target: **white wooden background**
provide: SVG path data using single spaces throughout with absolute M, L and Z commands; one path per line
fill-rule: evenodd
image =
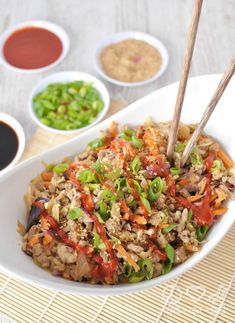
M 45 73 L 32 75 L 26 75 L 14 73 L 0 66 L 0 111 L 9 113 L 18 119 L 24 127 L 28 140 L 36 129 L 27 112 L 27 100 L 32 87 L 42 78 L 54 72 L 69 70 L 78 70 L 95 74 L 92 62 L 94 48 L 102 39 L 111 33 L 128 30 L 135 30 L 147 32 L 156 36 L 164 42 L 169 51 L 170 61 L 168 69 L 160 79 L 149 85 L 132 89 L 115 86 L 107 84 L 110 94 L 114 97 L 120 95 L 128 102 L 132 102 L 154 90 L 178 80 L 180 71 L 185 42 L 185 38 L 191 15 L 193 0 L 0 0 L 0 33 L 12 25 L 26 20 L 37 19 L 50 20 L 59 24 L 65 28 L 71 38 L 71 50 L 65 60 L 57 67 Z M 235 0 L 204 0 L 191 71 L 192 76 L 211 73 L 222 73 L 235 53 Z

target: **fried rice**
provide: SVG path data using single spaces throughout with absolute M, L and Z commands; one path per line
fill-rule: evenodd
M 134 283 L 168 273 L 176 266 L 184 262 L 193 254 L 199 251 L 206 238 L 207 233 L 220 216 L 227 212 L 226 201 L 234 198 L 235 178 L 232 171 L 233 163 L 217 142 L 209 136 L 202 134 L 184 167 L 180 167 L 181 155 L 196 125 L 180 125 L 172 163 L 167 162 L 166 152 L 170 123 L 154 123 L 150 120 L 143 125 L 134 128 L 127 126 L 122 127 L 119 131 L 115 123 L 98 138 L 88 144 L 87 149 L 73 158 L 66 158 L 62 163 L 55 165 L 45 165 L 45 169 L 31 182 L 25 197 L 27 209 L 27 224 L 25 228 L 21 223 L 18 227 L 23 239 L 22 249 L 36 264 L 57 276 L 81 282 L 109 284 Z

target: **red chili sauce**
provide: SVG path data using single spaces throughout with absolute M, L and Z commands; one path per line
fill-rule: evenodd
M 3 49 L 3 53 L 6 60 L 9 64 L 15 67 L 23 69 L 35 69 L 44 67 L 49 65 L 55 62 L 61 55 L 63 46 L 61 41 L 58 36 L 46 29 L 37 27 L 27 27 L 18 30 L 11 34 L 7 39 L 4 45 Z

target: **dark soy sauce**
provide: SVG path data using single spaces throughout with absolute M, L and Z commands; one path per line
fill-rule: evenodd
M 17 152 L 18 148 L 18 138 L 14 130 L 7 124 L 1 121 L 0 122 L 0 170 L 4 169 L 14 158 Z

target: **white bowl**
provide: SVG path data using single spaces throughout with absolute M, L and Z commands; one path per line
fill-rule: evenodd
M 107 112 L 109 108 L 110 104 L 110 99 L 108 91 L 104 84 L 99 80 L 93 76 L 89 74 L 81 72 L 71 71 L 65 71 L 67 72 L 62 72 L 51 75 L 41 80 L 33 89 L 29 97 L 28 104 L 29 111 L 32 118 L 37 125 L 51 132 L 61 134 L 70 134 L 77 133 L 81 132 L 90 128 L 102 120 Z M 34 96 L 44 90 L 49 84 L 58 83 L 65 83 L 70 82 L 78 80 L 77 81 L 81 80 L 87 82 L 92 82 L 93 86 L 95 87 L 100 94 L 104 104 L 103 110 L 99 113 L 93 123 L 89 124 L 88 126 L 72 130 L 61 130 L 50 127 L 43 124 L 38 118 L 34 111 L 33 104 L 33 100 Z
M 66 280 L 52 275 L 34 264 L 31 258 L 24 254 L 21 250 L 21 238 L 16 231 L 17 219 L 25 223 L 26 213 L 23 196 L 27 189 L 30 180 L 43 170 L 42 161 L 49 163 L 55 163 L 61 161 L 64 156 L 71 156 L 83 151 L 88 142 L 98 137 L 101 130 L 108 128 L 113 120 L 122 125 L 126 124 L 135 125 L 141 124 L 147 116 L 152 115 L 156 121 L 167 121 L 172 119 L 174 106 L 179 83 L 175 83 L 152 93 L 138 101 L 72 140 L 60 146 L 24 162 L 12 169 L 0 179 L 0 203 L 1 207 L 0 220 L 0 269 L 16 277 L 33 284 L 59 291 L 87 295 L 114 295 L 137 291 L 156 286 L 177 277 L 194 266 L 200 261 L 216 246 L 233 224 L 235 220 L 235 203 L 231 202 L 228 203 L 229 210 L 225 215 L 220 217 L 210 231 L 207 237 L 208 241 L 199 252 L 195 254 L 182 264 L 176 267 L 167 274 L 148 281 L 144 281 L 134 284 L 126 284 L 110 286 L 93 285 Z M 232 79 L 229 84 L 206 128 L 206 132 L 218 139 L 231 157 L 235 160 L 234 129 L 234 112 L 232 108 L 235 100 L 235 79 Z M 186 123 L 198 122 L 208 102 L 220 80 L 221 75 L 210 75 L 193 78 L 189 80 L 186 93 L 184 108 L 182 112 L 182 121 Z
M 2 122 L 10 126 L 15 132 L 18 139 L 18 148 L 16 154 L 14 158 L 5 168 L 0 171 L 0 175 L 3 175 L 8 169 L 16 164 L 22 155 L 24 150 L 25 144 L 25 135 L 22 127 L 18 121 L 16 119 L 9 115 L 4 113 L 0 113 L 0 122 Z
M 68 53 L 70 47 L 70 43 L 68 35 L 63 28 L 56 24 L 48 21 L 38 20 L 31 20 L 33 21 L 28 21 L 20 23 L 10 27 L 4 32 L 0 36 L 0 64 L 3 64 L 3 66 L 13 71 L 22 73 L 27 74 L 32 74 L 46 71 L 54 67 L 60 63 L 64 59 Z M 35 69 L 24 69 L 18 68 L 8 63 L 3 54 L 3 49 L 5 42 L 11 34 L 20 29 L 24 28 L 26 27 L 38 27 L 46 29 L 58 36 L 62 43 L 62 53 L 56 61 L 51 64 L 44 67 L 39 68 Z
M 139 32 L 133 31 L 128 31 L 126 32 L 122 32 L 113 34 L 109 36 L 100 43 L 97 47 L 95 51 L 93 60 L 94 66 L 99 75 L 108 81 L 114 84 L 121 86 L 135 87 L 138 86 L 145 85 L 158 79 L 165 71 L 168 65 L 169 58 L 168 53 L 166 48 L 160 40 L 153 36 L 146 33 Z M 111 44 L 125 40 L 127 39 L 135 39 L 144 41 L 148 43 L 154 47 L 158 50 L 162 58 L 162 63 L 159 70 L 157 72 L 153 77 L 147 80 L 139 82 L 125 82 L 117 80 L 107 75 L 103 69 L 100 62 L 100 55 L 103 48 Z

